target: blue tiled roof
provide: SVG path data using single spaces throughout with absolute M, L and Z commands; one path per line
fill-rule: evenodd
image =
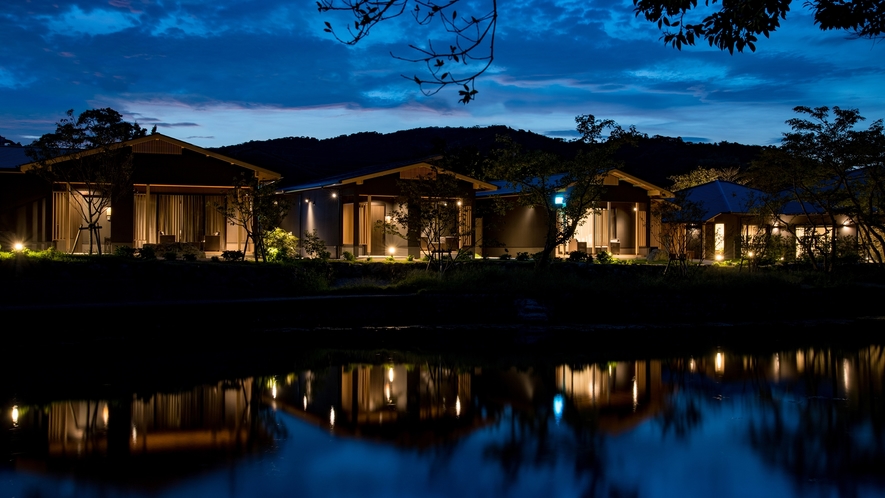
M 727 181 L 716 180 L 711 182 L 682 190 L 686 200 L 699 204 L 705 210 L 704 219 L 710 219 L 719 214 L 728 213 L 747 213 L 753 209 L 764 195 L 762 191 Z

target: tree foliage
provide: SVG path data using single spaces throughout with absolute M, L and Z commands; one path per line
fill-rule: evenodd
M 491 66 L 495 55 L 495 39 L 498 17 L 497 0 L 489 0 L 479 13 L 465 14 L 464 10 L 474 10 L 477 4 L 451 0 L 317 0 L 319 13 L 341 13 L 347 20 L 338 28 L 326 20 L 324 30 L 343 43 L 353 46 L 368 36 L 377 25 L 409 13 L 418 27 L 426 27 L 437 21 L 451 41 L 435 42 L 429 39 L 426 45 L 415 43 L 408 45 L 414 56 L 393 56 L 397 59 L 425 64 L 427 71 L 424 77 L 402 75 L 407 79 L 414 81 L 425 95 L 433 95 L 448 86 L 459 87 L 459 102 L 466 104 L 476 98 L 475 80 Z M 756 50 L 759 35 L 769 37 L 786 18 L 794 0 L 705 0 L 700 7 L 697 0 L 633 0 L 635 15 L 657 25 L 662 31 L 662 42 L 677 49 L 705 41 L 711 46 L 730 53 Z M 846 30 L 861 38 L 880 38 L 885 28 L 885 11 L 880 0 L 808 0 L 803 5 L 814 12 L 814 22 L 822 30 Z M 459 15 L 458 7 L 464 7 Z
M 427 45 L 409 44 L 413 57 L 393 56 L 404 61 L 423 63 L 426 67 L 428 76 L 423 77 L 402 75 L 407 79 L 414 81 L 425 95 L 433 95 L 445 87 L 452 85 L 459 87 L 459 102 L 466 104 L 476 97 L 475 79 L 489 68 L 494 59 L 494 44 L 497 21 L 497 0 L 491 0 L 487 10 L 480 14 L 472 15 L 459 14 L 457 8 L 460 0 L 445 0 L 441 3 L 430 0 L 318 0 L 317 5 L 320 13 L 340 12 L 351 17 L 352 23 L 347 22 L 344 29 L 336 30 L 330 22 L 326 21 L 324 31 L 330 33 L 338 40 L 349 45 L 354 45 L 369 35 L 370 31 L 380 23 L 402 16 L 408 10 L 417 25 L 426 26 L 437 21 L 451 41 L 441 43 L 428 40 Z
M 838 230 L 844 218 L 856 226 L 860 244 L 868 259 L 879 264 L 885 263 L 885 215 L 882 210 L 885 206 L 885 137 L 882 119 L 873 122 L 866 130 L 856 128 L 864 119 L 857 109 L 795 107 L 794 111 L 804 116 L 787 120 L 793 131 L 785 133 L 781 148 L 768 151 L 753 167 L 754 180 L 770 193 L 764 205 L 771 216 L 776 216 L 778 224 L 795 235 L 805 254 L 815 266 L 830 271 L 840 256 L 840 247 L 844 247 Z M 808 221 L 804 226 L 794 226 L 780 214 L 788 203 Z
M 727 181 L 740 184 L 747 184 L 747 179 L 741 177 L 740 169 L 735 167 L 715 168 L 706 168 L 700 167 L 681 175 L 674 175 L 667 178 L 673 182 L 671 189 L 673 192 L 678 191 L 711 182 L 717 180 Z
M 661 201 L 653 204 L 652 213 L 655 218 L 659 218 L 661 224 L 660 229 L 656 234 L 662 249 L 667 253 L 668 263 L 664 273 L 669 273 L 673 267 L 677 274 L 683 276 L 688 273 L 688 264 L 693 254 L 701 262 L 705 257 L 705 249 L 702 228 L 705 221 L 706 210 L 701 202 L 692 201 L 686 198 L 685 192 L 676 192 L 676 198 L 671 201 Z
M 663 31 L 662 40 L 678 50 L 685 46 L 691 46 L 700 41 L 706 41 L 710 46 L 723 50 L 743 52 L 746 47 L 755 52 L 759 34 L 768 37 L 780 27 L 780 21 L 785 20 L 792 4 L 792 0 L 757 0 L 729 1 L 705 0 L 700 9 L 697 0 L 634 0 L 635 15 L 656 24 Z M 814 12 L 814 22 L 823 30 L 839 29 L 852 32 L 857 37 L 872 38 L 881 37 L 885 23 L 885 11 L 880 0 L 808 0 L 803 5 Z M 712 7 L 714 12 L 707 14 Z
M 500 137 L 501 148 L 495 151 L 486 172 L 489 177 L 505 181 L 508 187 L 518 191 L 520 202 L 540 210 L 546 221 L 546 230 L 544 248 L 536 263 L 540 266 L 546 263 L 557 246 L 569 241 L 588 214 L 595 210 L 605 189 L 603 182 L 606 173 L 617 166 L 613 153 L 626 143 L 634 141 L 638 134 L 634 128 L 624 129 L 611 120 L 598 120 L 590 114 L 576 117 L 577 129 L 588 146 L 571 159 L 566 159 L 558 155 L 544 151 L 527 151 L 507 137 Z M 607 129 L 610 133 L 608 137 L 603 136 Z
M 244 245 L 243 254 L 247 253 L 247 246 L 250 239 L 253 244 L 253 255 L 256 262 L 260 256 L 263 261 L 267 261 L 268 257 L 265 242 L 265 233 L 273 230 L 279 226 L 289 209 L 288 202 L 281 196 L 275 194 L 276 182 L 262 182 L 250 172 L 244 172 L 233 179 L 233 188 L 228 191 L 223 204 L 216 203 L 212 206 L 227 219 L 228 224 L 243 228 L 247 237 Z
M 73 110 L 67 110 L 66 117 L 57 122 L 55 132 L 45 134 L 33 142 L 27 152 L 36 165 L 31 171 L 52 183 L 65 185 L 77 201 L 72 203 L 80 214 L 83 224 L 80 230 L 88 230 L 90 238 L 90 255 L 96 242 L 98 246 L 98 253 L 101 255 L 100 218 L 115 200 L 132 188 L 133 163 L 131 148 L 118 146 L 123 142 L 145 136 L 146 130 L 137 124 L 124 121 L 121 114 L 110 108 L 86 110 L 75 118 Z

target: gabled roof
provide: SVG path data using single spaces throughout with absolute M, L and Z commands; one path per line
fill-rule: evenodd
M 727 181 L 715 180 L 704 184 L 682 190 L 685 200 L 699 204 L 704 211 L 703 219 L 709 220 L 720 214 L 745 214 L 750 212 L 760 201 L 764 194 L 762 191 Z
M 418 161 L 414 160 L 368 167 L 307 183 L 295 185 L 282 189 L 281 192 L 291 193 L 317 189 L 337 187 L 349 184 L 361 184 L 367 180 L 415 169 L 423 169 L 435 167 L 430 163 L 441 156 L 433 156 Z M 439 172 L 450 174 L 461 180 L 473 184 L 474 190 L 494 190 L 499 188 L 492 183 L 481 181 L 471 177 L 445 170 L 439 168 Z
M 673 193 L 617 169 L 613 169 L 608 171 L 603 179 L 603 185 L 616 186 L 620 180 L 632 184 L 633 186 L 645 189 L 650 197 L 667 198 L 674 197 Z M 519 187 L 508 186 L 508 182 L 500 180 L 494 180 L 490 182 L 498 187 L 498 191 L 477 193 L 477 197 L 518 195 L 521 190 Z M 551 176 L 549 181 L 556 182 L 562 179 L 565 174 Z
M 114 144 L 109 148 L 114 149 L 122 147 L 133 147 L 133 153 L 140 153 L 137 148 L 146 146 L 164 144 L 192 151 L 212 158 L 255 171 L 260 180 L 274 180 L 280 178 L 280 174 L 224 155 L 159 133 L 154 133 L 149 135 L 131 140 Z M 100 153 L 102 149 L 85 150 L 59 156 L 48 161 L 51 164 L 68 160 L 77 154 L 84 155 L 90 155 Z M 30 162 L 21 166 L 22 172 L 35 167 L 36 162 Z

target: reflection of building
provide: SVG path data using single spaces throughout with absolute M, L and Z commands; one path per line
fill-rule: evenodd
M 319 425 L 329 427 L 340 433 L 352 433 L 364 436 L 393 437 L 405 444 L 428 444 L 432 442 L 437 424 L 442 423 L 458 432 L 458 428 L 469 430 L 480 421 L 470 407 L 472 375 L 446 368 L 424 365 L 353 365 L 345 367 L 331 367 L 324 371 L 305 371 L 298 375 L 298 381 L 286 386 L 278 386 L 275 401 L 277 406 Z
M 32 406 L 18 422 L 21 431 L 45 435 L 46 451 L 50 458 L 77 459 L 108 455 L 123 456 L 189 452 L 220 451 L 226 453 L 231 450 L 241 449 L 253 442 L 263 431 L 256 431 L 252 402 L 253 381 L 248 379 L 231 383 L 221 383 L 196 387 L 191 390 L 173 393 L 158 393 L 145 398 L 134 397 L 131 401 L 82 400 L 53 402 L 44 411 Z M 42 454 L 44 450 L 39 447 L 25 453 L 24 459 L 31 453 Z
M 556 368 L 556 378 L 557 388 L 569 398 L 573 406 L 581 413 L 591 411 L 597 415 L 600 429 L 614 432 L 618 432 L 631 428 L 646 418 L 655 414 L 662 406 L 663 394 L 661 360 L 649 361 L 620 362 L 603 365 L 592 365 L 576 368 L 565 365 Z

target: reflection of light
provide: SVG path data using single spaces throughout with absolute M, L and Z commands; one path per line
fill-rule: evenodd
M 564 409 L 564 397 L 560 394 L 554 395 L 553 404 L 553 408 L 554 414 L 557 424 L 558 424 L 562 417 Z
M 330 424 L 333 428 L 334 427 L 335 421 L 335 411 L 333 406 L 330 411 Z
M 385 398 L 388 403 L 391 401 L 391 390 L 390 385 L 388 382 L 385 386 L 384 390 Z
M 303 397 L 303 403 L 304 409 L 306 412 L 307 408 L 308 400 L 306 395 L 304 396 Z
M 780 368 L 780 364 L 779 353 L 775 353 L 774 358 L 774 377 L 775 381 L 779 381 Z
M 696 361 L 692 358 L 689 363 L 689 368 L 690 372 L 694 373 L 696 370 Z
M 272 398 L 275 399 L 276 399 L 277 395 L 277 386 L 275 380 L 272 385 Z
M 133 424 L 131 434 L 131 436 L 134 443 L 137 439 L 137 430 L 135 426 Z
M 800 374 L 804 371 L 805 363 L 805 356 L 804 351 L 797 351 L 796 356 L 797 370 Z
M 19 417 L 19 409 L 17 405 L 14 405 L 12 409 L 12 413 L 11 415 L 13 424 L 17 424 Z
M 721 352 L 717 352 L 715 359 L 715 372 L 718 373 L 723 373 L 724 371 L 724 357 L 722 353 Z
M 388 378 L 390 382 L 393 382 L 394 378 L 394 369 L 391 367 L 388 372 Z
M 456 402 L 455 406 L 456 412 L 456 417 L 459 417 L 461 412 L 461 406 L 460 397 L 458 396 L 456 396 Z
M 109 409 L 107 405 L 106 404 L 103 408 L 102 415 L 104 424 L 107 425 L 109 416 Z
M 846 398 L 849 388 L 849 369 L 850 365 L 848 359 L 843 359 L 843 377 L 846 394 Z
M 637 382 L 635 376 L 633 379 L 632 386 L 633 406 L 633 410 L 635 413 L 638 405 L 638 387 Z

